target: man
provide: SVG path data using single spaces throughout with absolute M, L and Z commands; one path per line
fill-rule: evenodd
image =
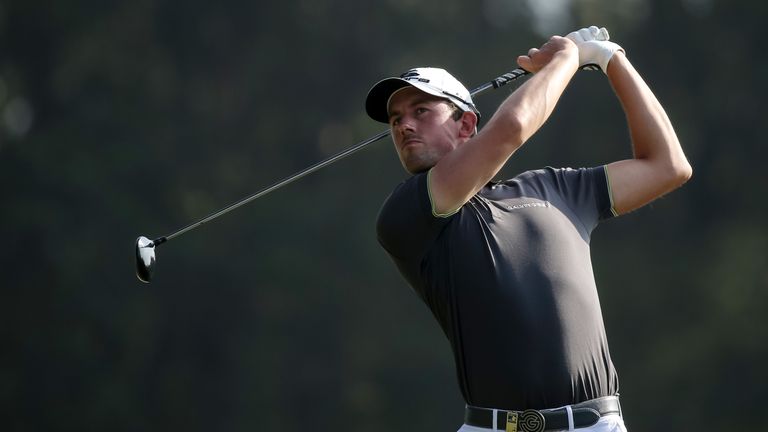
M 395 148 L 405 169 L 414 175 L 399 185 L 383 205 L 377 225 L 379 240 L 408 282 L 429 307 L 451 343 L 460 386 L 467 405 L 462 432 L 492 430 L 521 431 L 542 430 L 625 431 L 618 401 L 618 380 L 609 352 L 590 259 L 589 238 L 597 222 L 631 211 L 682 185 L 693 174 L 670 123 L 661 105 L 628 60 L 621 46 L 608 41 L 606 30 L 589 27 L 564 37 L 553 36 L 548 42 L 518 58 L 518 64 L 534 75 L 511 94 L 478 133 L 476 128 L 479 114 L 466 88 L 443 69 L 418 68 L 376 84 L 367 95 L 366 110 L 373 119 L 389 123 Z M 625 111 L 635 157 L 603 166 L 581 169 L 547 169 L 525 172 L 508 181 L 489 183 L 509 158 L 543 125 L 578 68 L 595 64 L 604 71 Z

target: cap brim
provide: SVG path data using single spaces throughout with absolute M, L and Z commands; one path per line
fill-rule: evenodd
M 370 89 L 367 96 L 365 105 L 367 114 L 373 119 L 380 122 L 385 123 L 389 123 L 388 103 L 391 96 L 397 91 L 412 84 L 407 81 L 400 78 L 392 77 L 378 82 Z

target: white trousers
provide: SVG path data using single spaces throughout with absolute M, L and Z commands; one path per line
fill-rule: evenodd
M 575 429 L 571 429 L 577 432 L 628 432 L 624 424 L 622 417 L 617 414 L 602 416 L 595 425 L 588 427 Z M 494 432 L 492 431 L 504 432 L 504 430 L 492 429 L 471 426 L 464 424 L 457 432 Z

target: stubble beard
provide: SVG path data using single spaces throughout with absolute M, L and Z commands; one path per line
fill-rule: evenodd
M 441 156 L 434 148 L 426 148 L 424 149 L 417 149 L 400 154 L 401 163 L 406 170 L 413 175 L 427 171 L 435 165 L 440 160 Z

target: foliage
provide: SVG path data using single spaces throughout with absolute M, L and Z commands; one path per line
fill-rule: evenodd
M 142 286 L 133 275 L 133 241 L 139 234 L 158 237 L 381 130 L 365 117 L 361 104 L 371 83 L 415 65 L 443 65 L 472 86 L 513 68 L 515 56 L 541 43 L 549 22 L 523 2 L 496 0 L 473 2 L 394 0 L 371 3 L 342 0 L 260 2 L 147 1 L 118 2 L 13 0 L 0 3 L 0 223 L 2 269 L 0 391 L 5 430 L 456 430 L 463 410 L 449 348 L 439 329 L 376 244 L 373 227 L 379 204 L 404 174 L 388 142 L 376 145 L 161 248 L 155 283 Z M 768 376 L 764 368 L 768 277 L 768 175 L 760 162 L 767 159 L 762 105 L 768 68 L 758 33 L 768 16 L 766 2 L 742 0 L 572 0 L 559 18 L 560 34 L 595 21 L 609 28 L 665 104 L 695 169 L 693 182 L 648 207 L 598 228 L 593 238 L 593 261 L 630 430 L 765 429 L 768 424 L 760 409 Z M 508 165 L 505 174 L 544 165 L 594 165 L 630 155 L 622 114 L 601 74 L 583 72 L 577 77 L 549 123 Z M 508 90 L 480 98 L 480 110 L 490 114 Z

